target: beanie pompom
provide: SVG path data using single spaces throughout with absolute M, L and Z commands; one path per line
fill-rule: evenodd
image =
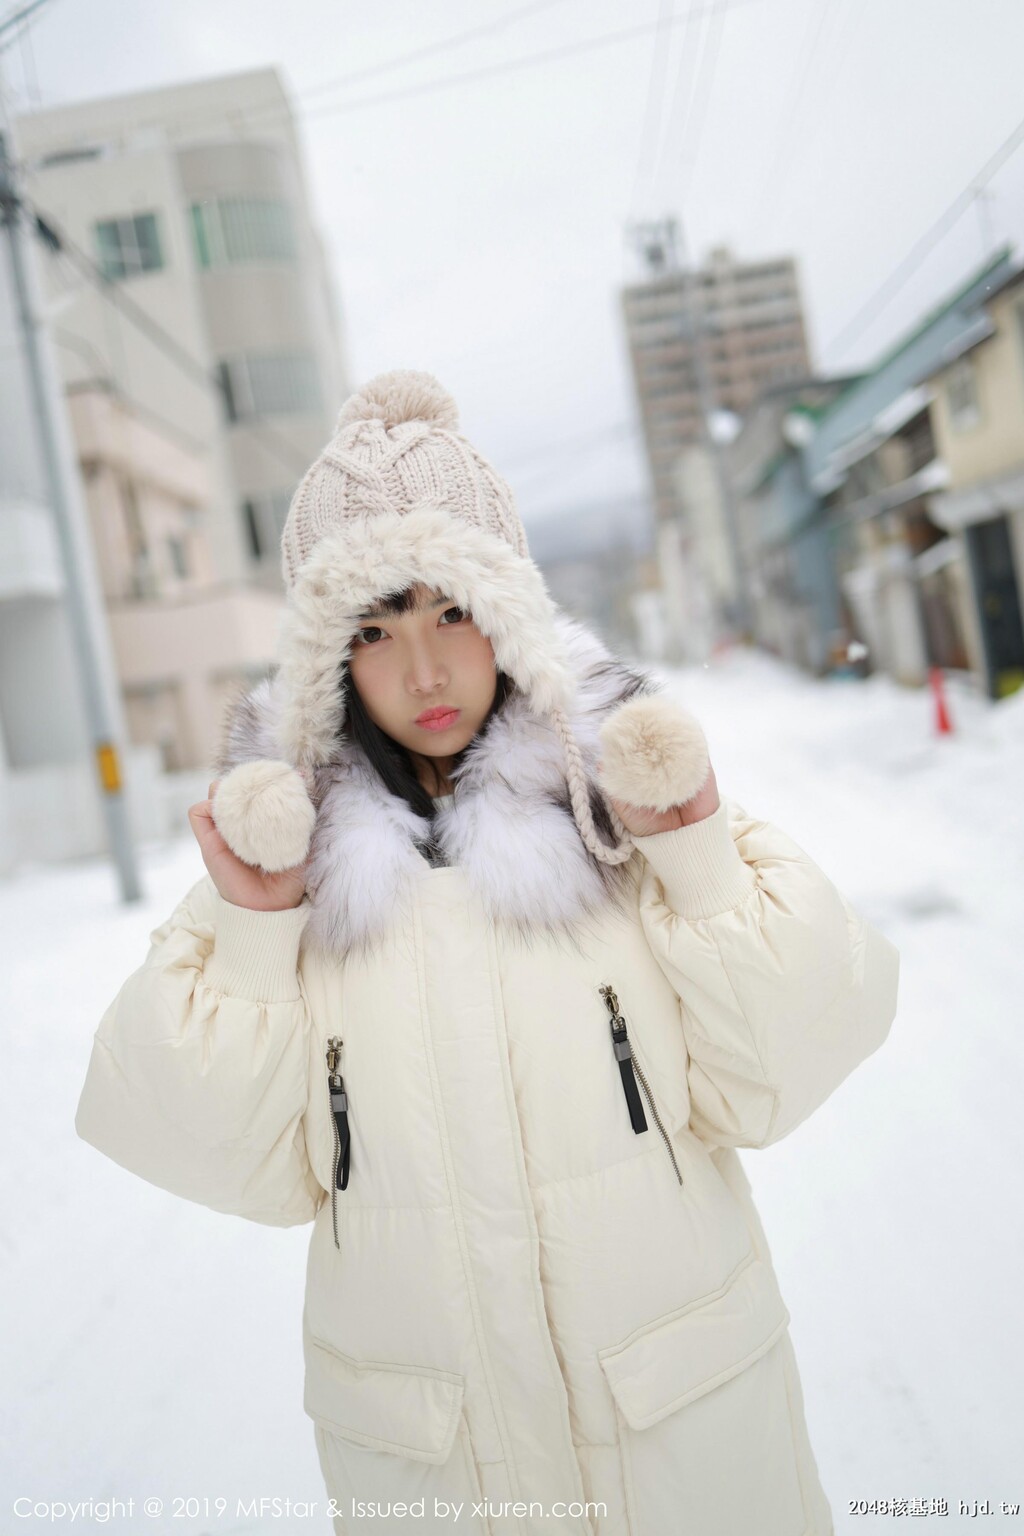
M 669 698 L 644 694 L 625 703 L 607 718 L 598 732 L 604 753 L 599 782 L 610 797 L 660 813 L 690 800 L 704 784 L 711 765 L 705 736 L 697 719 Z
M 381 420 L 388 428 L 406 422 L 420 421 L 451 431 L 458 428 L 458 411 L 454 399 L 433 375 L 425 371 L 404 369 L 385 372 L 374 377 L 344 403 L 337 418 L 337 428 L 365 420 Z
M 211 807 L 214 823 L 232 852 L 245 863 L 275 874 L 299 866 L 306 858 L 317 815 L 301 774 L 285 761 L 264 759 L 242 763 L 229 771 L 217 784 Z

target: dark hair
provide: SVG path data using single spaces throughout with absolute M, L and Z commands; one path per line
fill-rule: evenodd
M 347 661 L 343 666 L 340 682 L 346 700 L 346 720 L 341 734 L 358 746 L 389 792 L 405 800 L 416 814 L 431 819 L 435 813 L 433 800 L 419 779 L 409 752 L 371 720 L 353 682 Z M 499 669 L 496 673 L 496 687 L 491 706 L 474 740 L 478 739 L 515 687 L 510 677 Z M 408 611 L 412 605 L 411 587 L 380 599 L 380 607 L 399 613 Z M 453 767 L 459 764 L 473 743 L 469 742 L 453 759 Z

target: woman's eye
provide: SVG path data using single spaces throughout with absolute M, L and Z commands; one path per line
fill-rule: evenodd
M 362 644 L 372 644 L 377 636 L 381 635 L 384 631 L 378 626 L 364 626 L 357 631 L 357 639 Z
M 456 606 L 454 606 L 445 610 L 442 616 L 442 620 L 447 620 L 451 614 L 456 615 L 456 619 L 451 622 L 460 622 L 465 616 L 464 610 Z

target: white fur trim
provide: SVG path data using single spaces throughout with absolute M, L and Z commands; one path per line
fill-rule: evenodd
M 612 902 L 625 899 L 638 868 L 633 862 L 609 869 L 588 854 L 569 807 L 563 748 L 550 716 L 537 716 L 524 697 L 511 697 L 466 754 L 458 776 L 453 804 L 438 813 L 433 831 L 445 862 L 462 868 L 472 890 L 492 921 L 511 925 L 527 943 L 534 934 L 564 932 Z M 429 868 L 417 845 L 429 836 L 429 823 L 387 790 L 355 744 L 343 738 L 333 743 L 332 758 L 312 775 L 311 795 L 319 811 L 307 868 L 307 889 L 313 909 L 304 936 L 309 944 L 337 956 L 371 948 L 385 930 L 405 923 L 415 882 Z M 639 687 L 652 687 L 650 679 L 619 662 L 592 632 L 556 611 L 555 637 L 574 683 L 575 706 L 569 718 L 590 784 L 594 786 L 599 752 L 598 727 L 608 712 Z M 279 755 L 283 698 L 281 673 L 271 682 L 264 681 L 236 703 L 218 768 L 224 773 L 240 760 Z
M 572 679 L 555 623 L 556 610 L 536 564 L 515 552 L 499 535 L 451 516 L 440 502 L 426 499 L 405 513 L 387 510 L 349 519 L 334 532 L 323 537 L 298 572 L 282 617 L 280 637 L 281 741 L 283 755 L 300 767 L 313 768 L 331 760 L 344 719 L 344 701 L 339 686 L 340 671 L 358 627 L 358 616 L 381 597 L 418 582 L 442 591 L 471 614 L 476 625 L 491 641 L 497 666 L 514 680 L 538 714 L 572 703 Z
M 316 819 L 316 813 L 301 775 L 285 761 L 262 759 L 241 764 L 226 774 L 217 785 L 211 807 L 214 823 L 231 850 L 247 864 L 274 873 L 294 868 L 306 859 Z
M 608 795 L 633 805 L 661 812 L 692 799 L 706 781 L 710 765 L 707 743 L 702 729 L 696 718 L 667 697 L 647 696 L 629 700 L 608 717 L 600 729 L 603 759 L 599 780 Z

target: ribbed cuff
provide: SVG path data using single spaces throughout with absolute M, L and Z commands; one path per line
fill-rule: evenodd
M 727 806 L 724 800 L 712 815 L 690 825 L 669 831 L 633 838 L 634 842 L 662 884 L 668 906 L 682 918 L 705 918 L 734 909 L 744 901 L 757 882 L 755 870 L 743 860 L 730 831 Z
M 255 1001 L 272 1002 L 293 1000 L 299 997 L 297 970 L 300 939 L 311 909 L 307 898 L 296 908 L 267 912 L 253 910 L 228 902 L 218 893 L 215 899 L 214 947 L 205 964 L 203 975 L 208 986 L 227 995 Z

